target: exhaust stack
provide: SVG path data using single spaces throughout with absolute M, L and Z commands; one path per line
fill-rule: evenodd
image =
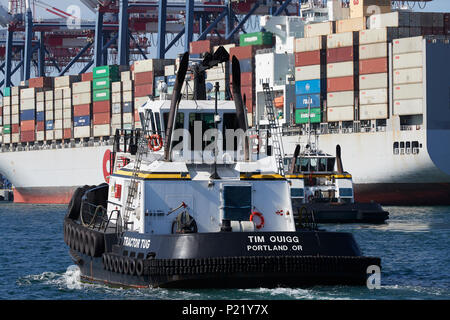
M 344 172 L 342 163 L 341 154 L 341 148 L 339 144 L 337 145 L 336 146 L 336 158 L 337 172 L 341 174 Z

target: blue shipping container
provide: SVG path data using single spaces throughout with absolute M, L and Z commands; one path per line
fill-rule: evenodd
M 49 120 L 47 121 L 46 122 L 46 130 L 53 130 L 54 128 L 54 122 L 53 120 Z
M 306 95 L 297 95 L 296 98 L 296 108 L 299 109 L 304 108 L 308 108 L 309 98 L 311 99 L 310 104 L 311 102 L 310 107 L 313 108 L 320 107 L 321 105 L 321 99 L 319 94 L 310 94 Z
M 43 111 L 39 112 L 36 112 L 36 121 L 44 121 L 45 119 L 45 112 Z
M 78 116 L 74 117 L 74 127 L 86 126 L 90 125 L 90 117 L 89 115 L 86 115 L 82 116 Z
M 315 80 L 296 81 L 295 85 L 295 89 L 296 95 L 311 94 L 321 93 L 321 82 L 320 78 Z
M 22 110 L 20 113 L 20 121 L 35 120 L 35 110 Z
M 176 75 L 170 75 L 172 76 L 167 76 L 167 85 L 170 86 L 174 86 L 176 78 Z
M 132 108 L 133 110 L 133 103 L 131 102 L 125 102 L 125 104 L 124 102 L 122 106 L 123 110 L 123 113 L 131 113 L 133 112 Z

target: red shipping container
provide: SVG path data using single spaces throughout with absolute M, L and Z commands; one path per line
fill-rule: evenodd
M 349 61 L 353 61 L 354 57 L 354 51 L 353 46 L 347 46 L 349 47 L 344 47 L 329 49 L 327 51 L 327 63 L 332 63 Z
M 153 84 L 146 84 L 142 85 L 139 85 L 135 86 L 135 92 L 134 90 L 135 97 L 143 97 L 154 94 L 153 93 Z
M 199 41 L 195 41 L 190 43 L 190 54 L 200 54 L 208 52 L 211 52 L 211 50 L 213 46 L 211 42 L 211 40 L 201 40 Z
M 327 81 L 327 90 L 328 92 L 349 91 L 353 91 L 355 90 L 354 85 L 354 77 L 352 76 L 346 76 L 348 77 L 328 78 Z
M 134 82 L 136 86 L 138 85 L 149 84 L 153 84 L 153 72 L 151 71 L 147 71 L 149 72 L 145 72 L 135 73 L 135 78 Z
M 253 110 L 253 103 L 255 100 L 255 93 L 252 86 L 242 86 L 241 89 L 242 98 L 247 109 L 247 112 L 252 112 Z
M 273 46 L 271 45 L 249 45 L 251 46 L 236 47 L 230 48 L 230 61 L 232 61 L 232 57 L 236 55 L 236 58 L 240 60 L 243 59 L 248 59 L 254 57 L 256 53 L 256 51 L 262 49 L 266 48 L 270 48 Z
M 383 58 L 370 59 L 364 60 L 360 60 L 359 63 L 359 74 L 385 73 L 388 72 L 388 62 L 387 58 L 383 57 Z
M 11 127 L 11 133 L 19 133 L 19 124 L 12 124 Z
M 315 50 L 313 51 L 299 52 L 295 53 L 295 66 L 304 66 L 321 64 L 321 50 Z
M 0 106 L 0 116 L 4 115 L 3 114 L 3 107 Z
M 93 81 L 93 72 L 91 72 L 87 73 L 81 74 L 81 81 Z
M 37 78 L 30 78 L 29 81 L 29 88 L 52 88 L 53 86 L 53 78 L 49 77 L 41 77 Z
M 111 110 L 111 104 L 109 100 L 104 100 L 106 101 L 101 101 L 93 102 L 93 113 L 104 113 L 108 112 L 108 114 Z
M 82 105 L 75 105 L 73 108 L 74 116 L 79 116 L 90 115 L 91 111 L 91 105 L 89 104 L 84 104 Z
M 39 121 L 37 122 L 36 123 L 36 131 L 44 131 L 45 129 L 45 122 L 43 121 Z
M 31 142 L 35 140 L 35 132 L 34 130 L 32 131 L 21 131 L 20 136 L 20 141 L 23 142 Z
M 111 114 L 110 112 L 106 112 L 104 113 L 94 113 L 93 118 L 93 123 L 94 125 L 109 124 L 111 121 Z
M 35 130 L 35 120 L 28 120 L 24 121 L 21 121 L 20 125 L 21 129 L 21 131 L 28 131 Z
M 140 120 L 139 113 L 137 109 L 135 109 L 134 114 L 134 121 L 136 122 L 140 122 Z
M 71 128 L 67 128 L 63 130 L 63 137 L 64 139 L 68 139 L 72 138 L 72 130 Z
M 244 72 L 246 73 L 241 73 L 241 87 L 252 86 L 254 85 L 254 80 L 253 72 Z

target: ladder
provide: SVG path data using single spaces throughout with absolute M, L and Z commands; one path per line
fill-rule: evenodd
M 127 230 L 129 224 L 133 224 L 129 220 L 131 213 L 135 211 L 133 205 L 138 189 L 138 177 L 142 161 L 143 155 L 147 153 L 148 148 L 147 145 L 147 141 L 146 137 L 149 133 L 148 129 L 152 118 L 153 117 L 152 110 L 146 108 L 145 113 L 145 117 L 144 124 L 142 130 L 143 134 L 138 138 L 137 146 L 138 145 L 136 154 L 135 159 L 134 166 L 129 187 L 128 192 L 123 218 L 123 224 L 125 229 Z
M 273 102 L 274 101 L 273 94 L 273 89 L 270 88 L 268 83 L 263 83 L 263 89 L 265 97 L 265 105 L 267 116 L 269 123 L 269 129 L 271 134 L 272 140 L 273 153 L 276 159 L 278 172 L 279 174 L 284 176 L 284 152 L 282 142 L 282 131 L 277 118 L 275 114 L 275 110 Z

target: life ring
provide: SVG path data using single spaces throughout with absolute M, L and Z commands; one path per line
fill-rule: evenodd
M 109 183 L 109 178 L 111 174 L 111 170 L 110 166 L 107 165 L 110 160 L 111 155 L 111 151 L 108 149 L 107 149 L 104 154 L 103 159 L 103 165 L 102 165 L 105 182 Z
M 155 152 L 160 150 L 162 148 L 163 144 L 162 137 L 158 134 L 153 134 L 149 137 L 148 142 L 148 146 L 151 150 Z
M 250 221 L 253 221 L 254 216 L 258 216 L 260 220 L 260 223 L 255 225 L 256 228 L 259 229 L 263 228 L 264 226 L 265 221 L 263 216 L 262 213 L 255 211 L 253 211 L 250 216 Z

